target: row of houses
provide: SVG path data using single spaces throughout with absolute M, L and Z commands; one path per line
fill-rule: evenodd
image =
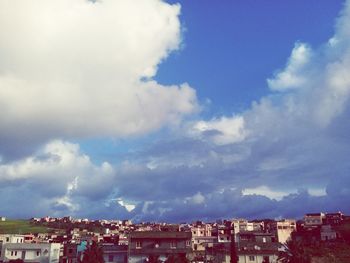
M 230 262 L 233 251 L 237 258 L 239 263 L 277 263 L 279 254 L 284 248 L 283 244 L 292 239 L 301 239 L 310 238 L 320 240 L 329 240 L 339 238 L 336 227 L 349 218 L 344 215 L 340 213 L 322 213 L 306 214 L 303 220 L 297 221 L 293 219 L 273 220 L 258 220 L 250 221 L 243 219 L 236 219 L 207 223 L 199 221 L 189 224 L 144 223 L 134 224 L 130 221 L 117 221 L 99 220 L 98 224 L 104 227 L 102 232 L 94 232 L 84 228 L 76 228 L 72 218 L 56 219 L 44 219 L 44 222 L 55 222 L 59 220 L 72 223 L 72 228 L 67 229 L 66 233 L 51 233 L 16 235 L 0 235 L 0 262 L 9 262 L 16 259 L 20 259 L 24 262 L 51 263 L 76 263 L 80 262 L 87 247 L 93 242 L 98 243 L 102 250 L 105 263 L 126 263 L 163 262 L 170 258 L 188 262 L 207 262 L 219 263 Z M 85 226 L 88 228 L 89 223 L 96 225 L 96 221 L 88 221 Z M 36 219 L 37 222 L 42 222 L 42 219 Z

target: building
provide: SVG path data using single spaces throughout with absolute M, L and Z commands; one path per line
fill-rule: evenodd
M 296 225 L 296 220 L 292 219 L 286 219 L 278 221 L 277 221 L 270 223 L 270 230 L 271 232 L 276 234 L 279 243 L 286 243 L 287 241 L 291 239 L 292 235 L 293 232 L 297 230 Z
M 309 213 L 304 216 L 304 226 L 307 227 L 317 227 L 322 225 L 323 223 L 324 217 L 325 219 L 325 214 L 321 212 L 322 213 Z
M 146 232 L 133 232 L 129 234 L 129 242 L 128 261 L 131 263 L 142 263 L 146 260 L 147 261 L 153 258 L 157 258 L 162 261 L 164 261 L 169 257 L 186 257 L 191 251 L 191 232 L 171 232 L 151 231 Z
M 78 252 L 77 248 L 78 246 L 77 244 L 65 243 L 63 249 L 63 254 L 60 258 L 60 263 L 77 263 L 78 261 Z
M 103 244 L 102 247 L 104 262 L 107 263 L 127 263 L 128 259 L 128 247 L 127 245 L 107 244 Z
M 4 234 L 0 235 L 0 242 L 4 243 L 2 244 L 9 243 L 23 243 L 25 239 L 25 235 L 11 234 Z
M 279 246 L 279 242 L 277 242 L 275 234 L 271 233 L 247 231 L 239 233 L 239 239 L 237 244 L 237 254 L 239 259 L 239 263 L 259 263 L 266 262 L 273 263 L 277 262 L 279 251 L 278 252 Z
M 333 229 L 331 225 L 322 225 L 320 231 L 320 236 L 322 241 L 326 241 L 333 240 L 337 239 L 337 232 Z
M 18 243 L 7 243 L 2 245 L 1 258 L 2 262 L 8 262 L 11 260 L 21 259 L 25 262 L 32 263 L 32 262 L 41 263 L 59 263 L 59 259 L 60 249 L 61 245 L 57 243 L 42 243 L 38 244 Z
M 335 213 L 326 213 L 325 217 L 323 219 L 323 223 L 327 225 L 339 225 L 343 221 L 345 217 L 343 213 L 341 212 L 337 212 Z

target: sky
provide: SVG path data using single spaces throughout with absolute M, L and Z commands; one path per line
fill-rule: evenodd
M 198 220 L 210 221 L 222 218 L 300 218 L 307 212 L 350 212 L 350 159 L 350 0 L 279 1 L 227 0 L 217 2 L 206 0 L 94 0 L 0 0 L 0 215 L 15 218 L 69 215 L 80 218 L 131 219 L 135 221 L 157 221 L 178 222 Z

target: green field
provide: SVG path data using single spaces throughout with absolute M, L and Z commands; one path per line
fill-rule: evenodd
M 31 224 L 29 220 L 7 220 L 3 222 L 1 220 L 0 225 L 0 234 L 18 234 L 37 233 L 45 233 L 50 232 L 53 230 L 52 229 L 45 227 Z

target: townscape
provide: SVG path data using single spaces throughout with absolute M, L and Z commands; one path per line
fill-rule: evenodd
M 131 220 L 101 220 L 75 219 L 71 217 L 55 218 L 51 217 L 35 218 L 30 219 L 30 225 L 48 227 L 47 233 L 14 233 L 0 234 L 0 262 L 75 263 L 82 262 L 129 263 L 154 262 L 237 262 L 241 263 L 312 262 L 350 262 L 350 217 L 340 212 L 334 213 L 306 213 L 302 220 L 288 219 L 274 220 L 270 219 L 254 220 L 238 219 L 224 220 L 208 223 L 200 221 L 189 223 L 174 224 L 145 222 L 132 224 Z M 90 253 L 94 249 L 100 253 L 101 260 L 88 258 Z M 5 222 L 9 219 L 1 217 L 1 221 Z

